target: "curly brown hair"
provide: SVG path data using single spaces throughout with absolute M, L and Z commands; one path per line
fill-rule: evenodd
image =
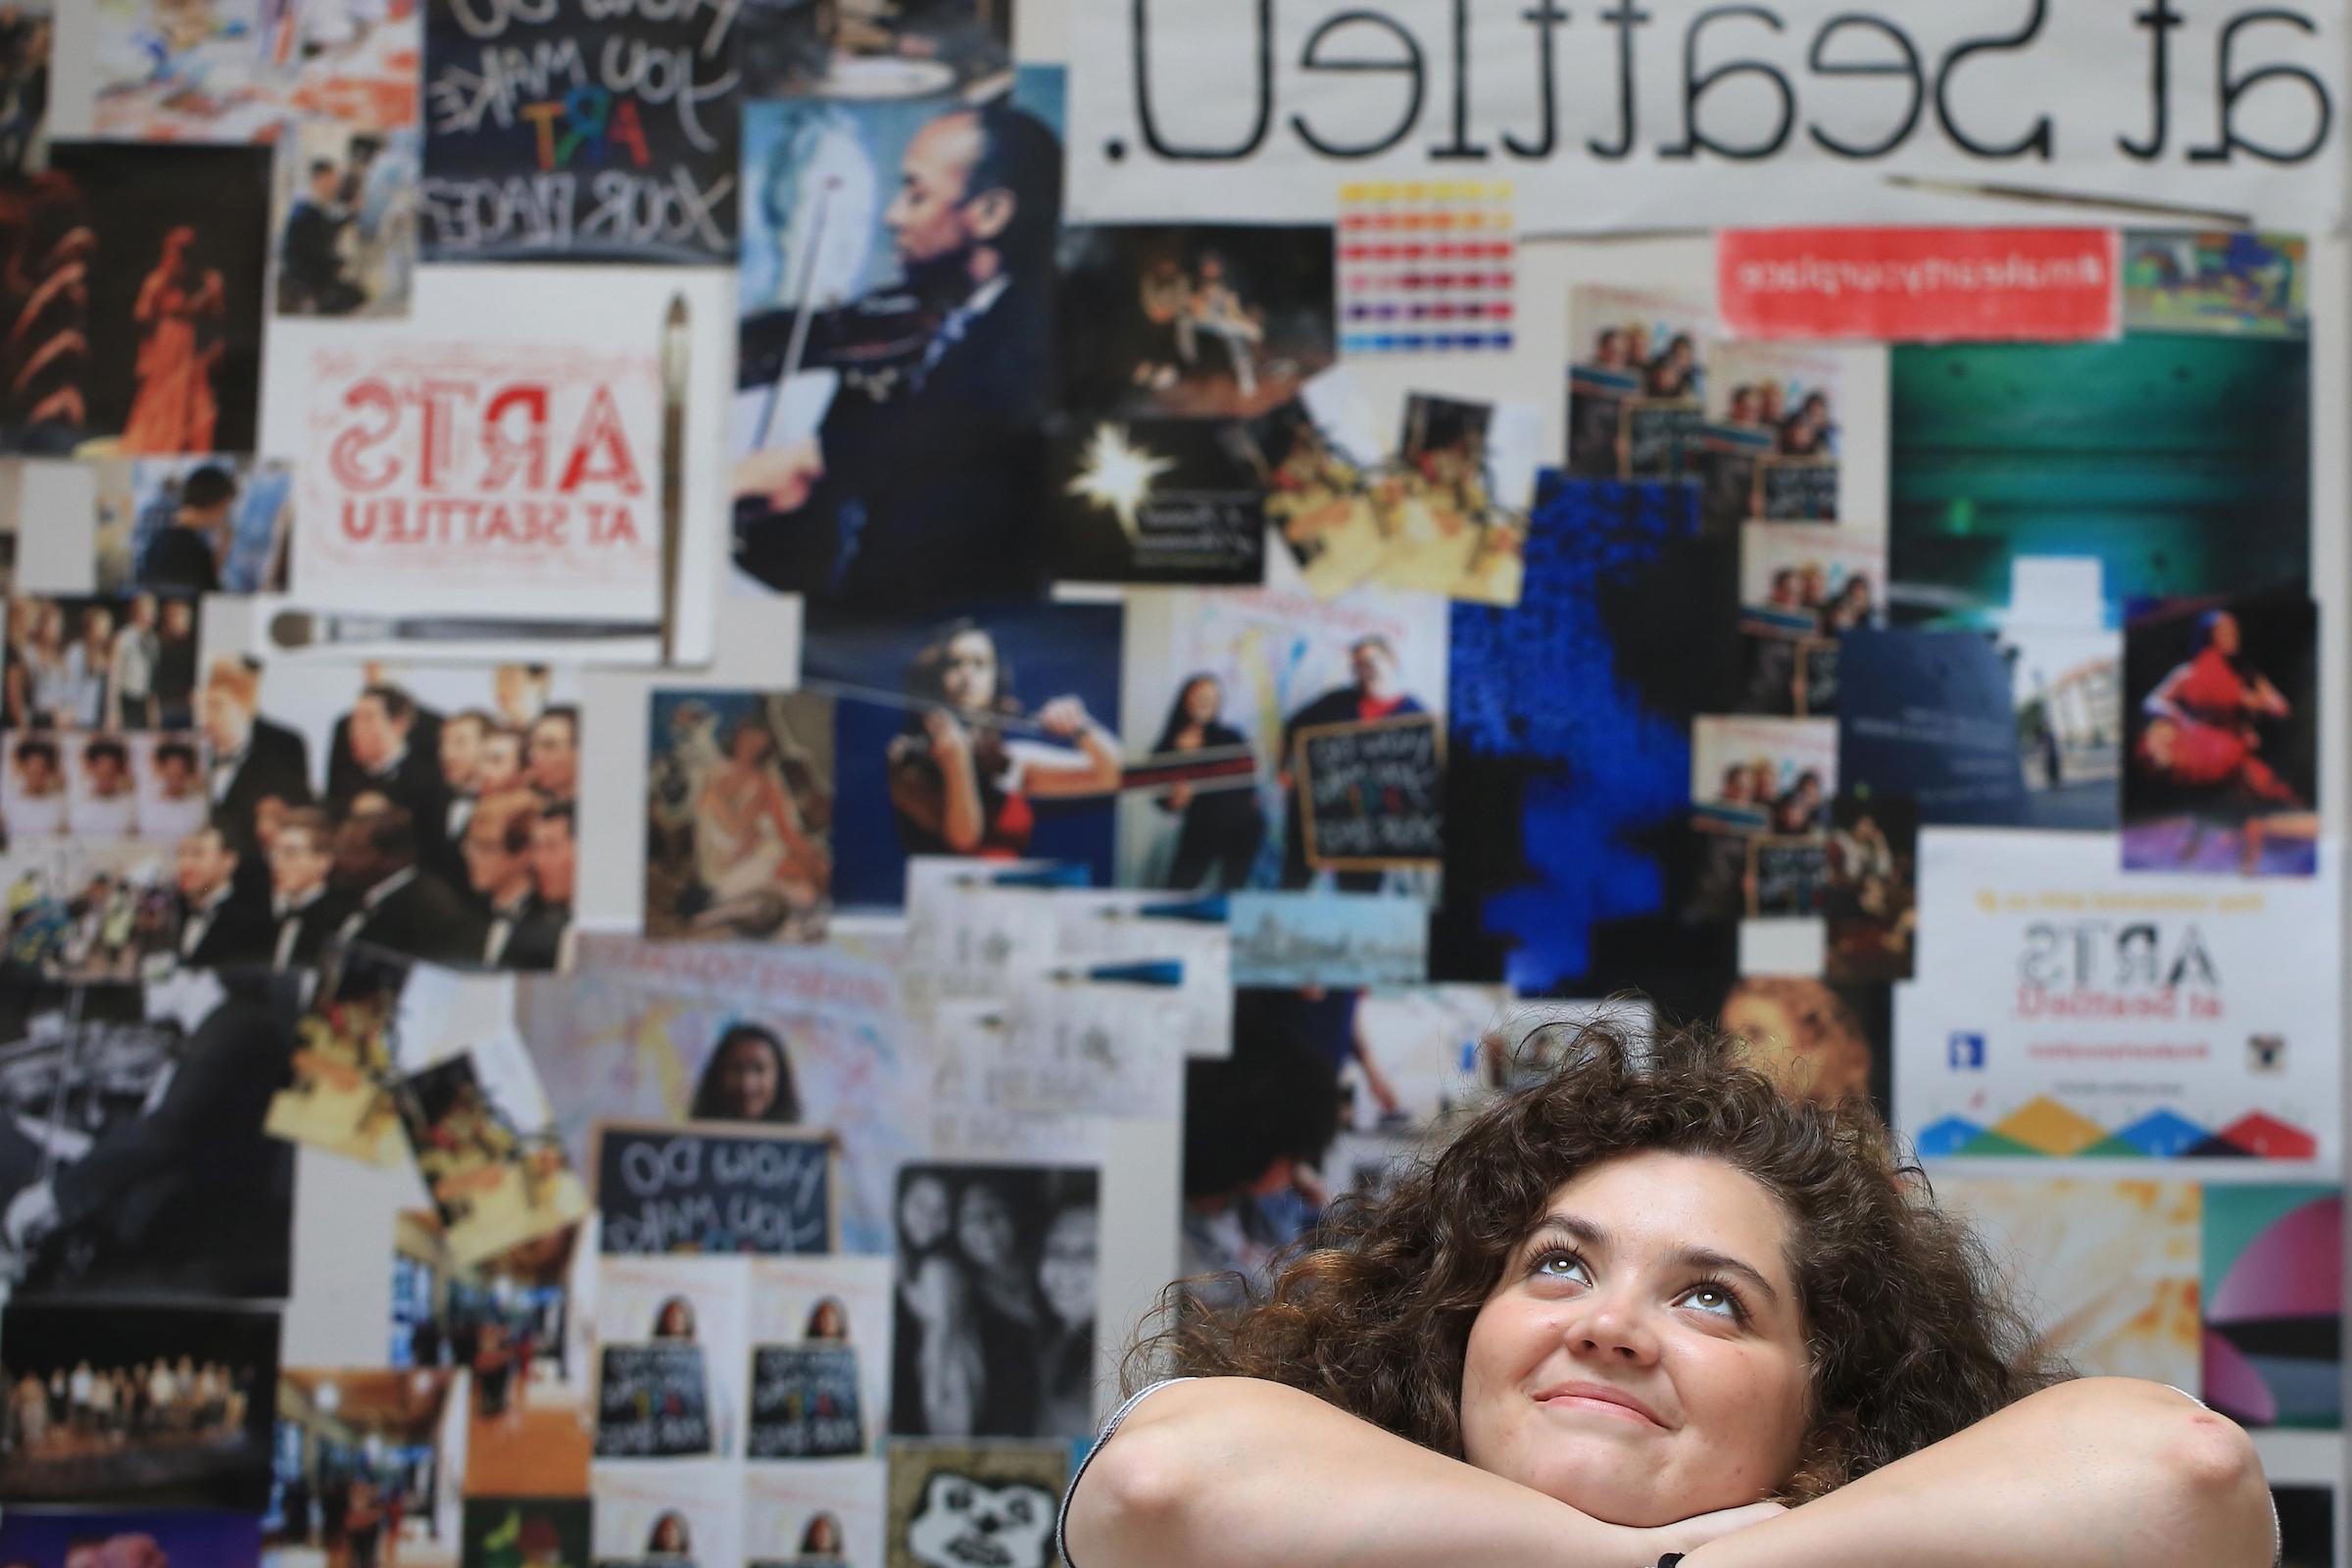
M 1584 1026 L 1564 1052 L 1530 1034 L 1518 1054 L 1558 1053 L 1558 1065 L 1535 1083 L 1498 1099 L 1373 1200 L 1343 1200 L 1275 1264 L 1271 1286 L 1197 1293 L 1188 1281 L 1172 1286 L 1125 1363 L 1129 1391 L 1157 1375 L 1247 1376 L 1296 1387 L 1392 1433 L 1450 1457 L 1463 1457 L 1459 1397 L 1469 1330 L 1514 1253 L 1564 1183 L 1610 1159 L 1648 1151 L 1710 1156 L 1734 1165 L 1772 1193 L 1791 1223 L 1790 1257 L 1808 1336 L 1809 1418 L 1797 1468 L 1780 1490 L 1784 1501 L 1809 1500 L 1954 1433 L 2071 1372 L 2044 1351 L 2008 1299 L 1989 1256 L 1965 1225 L 1936 1207 L 1923 1172 L 1900 1157 L 1877 1112 L 1860 1100 L 1826 1105 L 1792 1101 L 1742 1059 L 1743 1043 L 1701 1025 L 1645 1038 L 1606 1022 Z

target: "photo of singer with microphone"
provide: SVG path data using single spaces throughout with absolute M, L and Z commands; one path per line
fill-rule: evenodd
M 837 700 L 838 812 L 835 827 L 837 907 L 893 908 L 903 902 L 906 858 L 915 856 L 957 856 L 996 860 L 1050 858 L 1084 862 L 1099 885 L 1110 883 L 1114 802 L 1128 779 L 1119 725 L 1119 652 L 1123 612 L 1115 606 L 1006 603 L 977 608 L 943 621 L 879 620 L 812 608 L 807 634 L 803 686 Z

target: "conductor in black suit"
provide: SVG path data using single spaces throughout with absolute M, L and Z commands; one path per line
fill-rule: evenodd
M 916 132 L 902 161 L 900 188 L 883 217 L 904 271 L 904 284 L 838 312 L 844 337 L 855 338 L 859 320 L 900 321 L 905 351 L 860 362 L 845 358 L 841 384 L 814 439 L 755 452 L 736 466 L 736 564 L 772 587 L 864 608 L 892 608 L 951 597 L 1026 593 L 1040 587 L 1034 526 L 1044 479 L 1043 420 L 1054 402 L 1052 307 L 1053 248 L 1060 205 L 1060 146 L 1039 121 L 1003 103 L 948 110 Z M 746 388 L 772 387 L 785 370 L 800 313 L 784 308 L 745 322 L 741 381 Z
M 269 963 L 272 930 L 266 906 L 241 883 L 238 855 L 230 846 L 222 825 L 209 822 L 181 840 L 175 855 L 175 877 L 180 896 L 180 924 L 176 952 L 179 964 L 197 969 Z
M 291 1149 L 261 1134 L 270 1100 L 288 1083 L 295 1012 L 290 996 L 259 975 L 224 976 L 219 988 L 195 979 L 175 982 L 193 1015 L 143 1103 L 110 1122 L 83 1157 L 15 1196 L 0 1222 L 6 1243 L 17 1251 L 36 1250 L 24 1288 L 112 1289 L 138 1286 L 202 1296 L 283 1297 L 288 1289 L 287 1237 L 291 1213 Z M 62 1250 L 40 1248 L 52 1231 L 76 1245 Z
M 308 805 L 312 799 L 306 744 L 301 734 L 258 717 L 259 677 L 252 667 L 238 660 L 217 660 L 208 671 L 200 699 L 200 721 L 212 754 L 209 793 L 214 815 L 233 852 L 258 873 L 261 847 L 256 825 L 258 808 L 265 798 L 274 798 L 288 806 Z
M 418 836 L 414 815 L 375 791 L 365 791 L 355 798 L 335 836 L 335 882 L 356 901 L 338 935 L 346 943 L 366 943 L 418 958 L 458 966 L 478 966 L 487 937 L 484 915 L 467 900 L 418 863 Z

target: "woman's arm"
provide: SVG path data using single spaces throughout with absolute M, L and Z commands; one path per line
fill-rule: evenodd
M 1105 794 L 1117 789 L 1125 772 L 1115 739 L 1090 716 L 1079 699 L 1064 697 L 1046 704 L 1036 715 L 1038 723 L 1050 733 L 1074 742 L 1083 757 L 1065 765 L 1032 760 L 1022 768 L 1021 789 L 1039 800 Z
M 1647 1568 L 1665 1551 L 1684 1549 L 1776 1511 L 1768 1504 L 1656 1533 L 1604 1524 L 1537 1492 L 1394 1437 L 1303 1392 L 1256 1380 L 1213 1377 L 1166 1388 L 1139 1405 L 1096 1455 L 1072 1494 L 1067 1522 L 1069 1560 L 1077 1568 L 1422 1568 L 1435 1562 L 1494 1568 Z
M 2277 1551 L 2273 1505 L 2251 1443 L 2242 1430 L 2169 1387 L 2124 1379 L 2087 1379 L 2040 1392 L 1959 1433 L 1756 1529 L 1690 1553 L 1684 1568 L 2271 1568 Z

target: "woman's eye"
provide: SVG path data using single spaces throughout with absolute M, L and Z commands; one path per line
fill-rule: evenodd
M 1532 1264 L 1531 1272 L 1539 1278 L 1589 1282 L 1589 1272 L 1583 1259 L 1572 1253 L 1552 1250 L 1539 1254 Z
M 1693 1288 L 1685 1294 L 1684 1300 L 1697 1309 L 1736 1319 L 1739 1315 L 1739 1303 L 1730 1292 L 1720 1287 L 1703 1285 Z

